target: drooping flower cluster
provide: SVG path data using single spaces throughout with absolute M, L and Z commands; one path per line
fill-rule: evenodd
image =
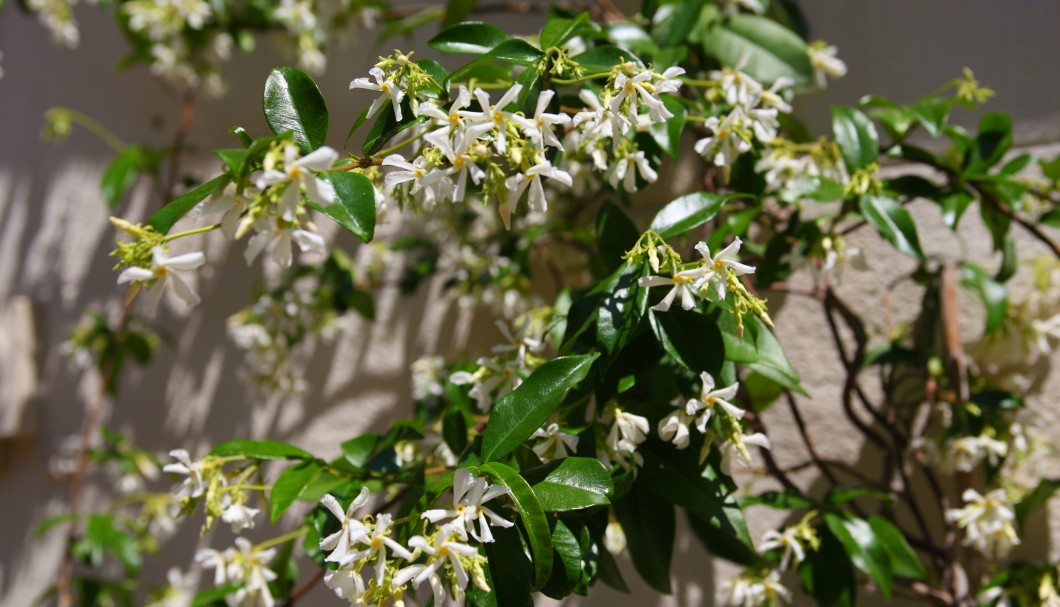
M 209 548 L 200 549 L 196 554 L 195 559 L 203 568 L 214 569 L 214 585 L 219 586 L 229 583 L 240 584 L 236 591 L 226 596 L 226 602 L 231 606 L 251 604 L 266 607 L 274 607 L 276 603 L 268 584 L 277 578 L 277 574 L 269 568 L 276 553 L 276 548 L 264 548 L 254 545 L 248 538 L 238 537 L 234 539 L 235 546 L 221 551 Z
M 247 465 L 229 474 L 223 470 L 224 460 L 213 456 L 207 456 L 200 460 L 192 460 L 189 453 L 181 448 L 170 452 L 170 456 L 177 461 L 163 467 L 164 472 L 185 477 L 173 491 L 173 495 L 179 502 L 184 513 L 191 512 L 201 500 L 206 512 L 206 527 L 210 526 L 216 517 L 231 525 L 234 534 L 254 527 L 255 519 L 261 510 L 247 506 L 249 496 L 243 488 L 246 480 L 258 470 L 255 464 Z
M 1021 543 L 1014 525 L 1015 518 L 1014 499 L 1005 489 L 996 489 L 983 495 L 972 489 L 966 489 L 961 496 L 966 505 L 962 508 L 948 510 L 945 514 L 947 521 L 954 523 L 964 532 L 964 545 L 971 546 L 989 559 L 1000 559 L 1006 557 L 1012 547 Z
M 452 508 L 425 510 L 421 518 L 436 526 L 410 538 L 406 547 L 392 538 L 393 520 L 389 514 L 383 513 L 357 520 L 355 513 L 365 506 L 369 498 L 368 490 L 364 488 L 345 511 L 333 496 L 327 495 L 320 501 L 339 521 L 339 529 L 321 540 L 320 548 L 329 553 L 325 560 L 339 566 L 325 574 L 325 583 L 341 598 L 348 600 L 351 605 L 400 603 L 406 593 L 414 594 L 425 581 L 429 585 L 436 605 L 445 605 L 447 596 L 454 604 L 463 604 L 466 589 L 471 582 L 488 591 L 484 568 L 487 560 L 471 542 L 486 543 L 494 541 L 490 527 L 508 528 L 514 525 L 485 504 L 509 493 L 506 487 L 491 484 L 461 467 L 454 472 Z M 374 575 L 366 580 L 361 571 L 370 563 Z
M 728 167 L 734 163 L 737 157 L 751 150 L 756 139 L 761 146 L 769 146 L 776 137 L 779 129 L 778 113 L 791 113 L 792 108 L 786 99 L 787 91 L 793 83 L 787 78 L 778 78 L 768 90 L 755 79 L 738 69 L 726 68 L 710 75 L 717 84 L 717 89 L 712 93 L 728 108 L 727 112 L 707 118 L 704 125 L 712 134 L 696 142 L 695 151 L 715 166 Z
M 450 381 L 458 385 L 471 385 L 470 396 L 475 399 L 479 410 L 485 413 L 490 411 L 494 402 L 519 386 L 524 378 L 544 361 L 538 355 L 546 345 L 541 335 L 544 325 L 536 321 L 528 312 L 513 332 L 506 323 L 498 320 L 496 325 L 507 341 L 492 348 L 493 357 L 482 357 L 476 360 L 478 367 L 475 371 L 459 371 L 450 375 Z

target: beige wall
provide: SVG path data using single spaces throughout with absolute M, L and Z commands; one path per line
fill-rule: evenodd
M 37 306 L 39 395 L 29 408 L 23 435 L 0 446 L 0 532 L 0 605 L 26 606 L 53 578 L 61 547 L 61 533 L 34 540 L 31 529 L 46 516 L 63 511 L 67 486 L 49 477 L 47 463 L 66 436 L 78 433 L 84 402 L 97 390 L 93 379 L 72 366 L 60 353 L 60 345 L 89 305 L 115 312 L 120 295 L 107 253 L 114 243 L 96 183 L 111 151 L 80 130 L 61 147 L 41 142 L 37 137 L 44 109 L 63 104 L 95 116 L 128 139 L 165 143 L 178 111 L 177 97 L 138 68 L 121 75 L 112 70 L 125 49 L 110 23 L 91 11 L 81 11 L 83 46 L 74 52 L 51 47 L 40 27 L 10 9 L 0 12 L 0 44 L 5 72 L 0 92 L 0 299 L 24 294 Z M 247 303 L 247 291 L 259 273 L 213 240 L 206 245 L 210 268 L 200 275 L 198 287 L 206 303 L 190 316 L 179 306 L 164 306 L 161 318 L 173 339 L 149 368 L 129 370 L 108 424 L 132 434 L 138 444 L 161 452 L 179 444 L 197 452 L 230 437 L 271 437 L 295 442 L 326 456 L 337 452 L 337 443 L 359 432 L 383 427 L 385 419 L 408 409 L 407 363 L 426 352 L 457 353 L 464 346 L 470 318 L 438 297 L 438 284 L 408 300 L 391 290 L 379 294 L 380 317 L 374 325 L 355 320 L 342 339 L 316 348 L 309 366 L 311 390 L 302 400 L 262 401 L 252 398 L 235 375 L 241 355 L 224 337 L 224 319 Z M 813 0 L 805 5 L 816 35 L 837 44 L 852 73 L 822 96 L 801 99 L 802 111 L 814 124 L 827 125 L 828 105 L 853 102 L 864 92 L 881 92 L 907 102 L 952 77 L 967 64 L 1000 93 L 991 108 L 1015 112 L 1022 142 L 1056 142 L 1060 80 L 1052 77 L 1060 50 L 1054 27 L 1060 22 L 1060 4 L 1049 2 L 936 1 L 862 2 Z M 856 435 L 835 412 L 837 362 L 820 353 L 817 344 L 828 334 L 815 305 L 774 295 L 770 300 L 781 339 L 815 399 L 808 415 L 826 453 L 856 462 L 863 459 Z M 258 98 L 269 67 L 291 61 L 267 53 L 251 58 L 237 58 L 226 72 L 232 88 L 225 100 L 201 102 L 191 135 L 200 167 L 212 167 L 205 150 L 234 143 L 225 130 L 234 123 L 263 134 Z M 366 44 L 331 54 L 329 76 L 320 82 L 333 113 L 331 141 L 339 141 L 364 100 L 346 91 L 349 80 L 366 72 L 377 51 L 369 48 Z M 685 532 L 675 557 L 676 595 L 658 600 L 659 605 L 714 605 L 715 570 L 727 577 L 732 568 L 712 562 Z M 842 289 L 856 306 L 877 320 L 885 283 L 910 267 L 874 239 L 858 237 L 855 243 L 872 253 L 873 272 L 849 275 Z M 964 246 L 986 255 L 984 234 L 972 230 L 953 238 L 926 209 L 917 209 L 925 222 L 921 236 L 931 251 L 952 252 Z M 161 581 L 167 564 L 189 564 L 197 535 L 190 527 L 144 570 L 147 578 Z M 796 461 L 803 456 L 782 410 L 766 415 L 781 463 Z M 645 605 L 657 602 L 631 571 L 626 577 L 638 593 L 624 598 L 602 587 L 592 600 L 572 600 L 577 604 Z M 159 204 L 142 184 L 118 211 L 127 218 L 145 217 Z M 752 511 L 754 536 L 779 522 L 771 512 Z M 894 304 L 898 316 L 917 293 L 901 289 Z M 1037 401 L 1048 421 L 1056 422 L 1056 402 Z M 1058 546 L 1054 535 L 1042 534 L 1037 550 Z M 342 234 L 332 244 L 353 249 L 355 240 Z M 109 480 L 99 478 L 89 496 L 92 503 Z M 820 482 L 808 475 L 798 479 L 807 488 Z M 530 32 L 529 20 L 520 19 L 514 29 Z M 339 604 L 320 591 L 318 604 Z

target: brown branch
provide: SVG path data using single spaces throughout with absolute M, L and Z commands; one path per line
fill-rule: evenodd
M 176 183 L 179 177 L 181 162 L 187 136 L 194 118 L 195 110 L 194 89 L 189 87 L 184 90 L 183 94 L 179 121 L 170 150 L 170 159 L 167 178 L 167 182 L 164 192 L 164 198 L 162 205 L 167 204 L 174 196 Z

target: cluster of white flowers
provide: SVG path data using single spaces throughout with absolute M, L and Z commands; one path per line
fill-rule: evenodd
M 838 52 L 836 47 L 819 40 L 809 44 L 810 61 L 815 73 L 815 81 L 817 86 L 822 89 L 827 88 L 828 78 L 837 79 L 846 75 L 847 71 L 846 64 L 837 57 Z
M 492 350 L 493 357 L 482 357 L 476 360 L 478 367 L 474 372 L 459 371 L 450 375 L 450 381 L 458 385 L 472 385 L 469 394 L 475 399 L 480 412 L 489 412 L 494 402 L 519 386 L 524 378 L 543 362 L 537 355 L 545 346 L 545 342 L 540 333 L 541 329 L 535 326 L 530 314 L 525 314 L 522 323 L 514 327 L 514 331 L 503 321 L 496 321 L 496 325 L 506 339 L 505 343 L 494 346 Z
M 680 296 L 682 309 L 689 310 L 696 306 L 696 297 L 707 297 L 710 285 L 715 288 L 718 299 L 724 300 L 727 294 L 727 288 L 730 274 L 737 276 L 755 272 L 755 268 L 736 261 L 735 256 L 739 251 L 742 241 L 737 237 L 732 243 L 713 256 L 705 242 L 698 243 L 695 248 L 704 259 L 692 268 L 674 272 L 672 276 L 651 276 L 640 278 L 637 283 L 643 287 L 666 286 L 672 287 L 668 294 L 652 309 L 662 312 L 668 311 L 674 300 Z
M 729 604 L 733 607 L 774 607 L 782 601 L 790 604 L 792 600 L 792 593 L 781 583 L 779 571 L 773 570 L 763 572 L 748 569 L 739 575 L 729 580 L 724 584 L 723 589 L 728 595 Z
M 155 316 L 162 296 L 170 282 L 177 296 L 190 306 L 196 305 L 202 300 L 177 272 L 194 270 L 205 264 L 205 255 L 201 252 L 194 252 L 170 257 L 167 247 L 159 244 L 151 249 L 151 264 L 149 268 L 136 266 L 127 268 L 120 273 L 117 279 L 118 284 L 135 283 L 146 286 L 147 310 L 148 316 Z
M 1001 559 L 1007 556 L 1012 547 L 1021 543 L 1014 525 L 1015 516 L 1014 499 L 1006 489 L 998 489 L 991 491 L 984 496 L 973 489 L 967 489 L 961 494 L 965 504 L 964 508 L 948 510 L 945 515 L 947 521 L 954 523 L 964 531 L 965 538 L 963 543 L 973 547 L 987 558 L 994 559 Z
M 728 113 L 707 118 L 704 126 L 711 131 L 711 135 L 696 142 L 695 151 L 717 167 L 730 167 L 738 156 L 751 150 L 755 139 L 763 146 L 769 146 L 777 136 L 779 126 L 778 113 L 791 113 L 792 107 L 785 98 L 793 81 L 783 77 L 777 79 L 769 89 L 750 76 L 737 69 L 727 68 L 719 72 L 714 72 L 710 75 L 718 84 L 718 94 L 729 108 Z
M 645 417 L 631 413 L 620 408 L 616 404 L 608 408 L 608 414 L 597 427 L 602 431 L 609 427 L 606 436 L 603 441 L 598 440 L 597 447 L 597 458 L 610 470 L 617 466 L 624 468 L 629 468 L 643 465 L 643 457 L 637 450 L 638 446 L 646 440 L 650 429 L 649 423 Z M 610 425 L 606 418 L 610 416 Z
M 436 605 L 444 605 L 448 595 L 453 604 L 463 604 L 465 591 L 471 581 L 488 592 L 484 570 L 486 560 L 468 540 L 486 543 L 494 541 L 490 526 L 506 528 L 514 525 L 484 504 L 509 493 L 506 487 L 489 484 L 483 477 L 477 477 L 462 467 L 454 472 L 452 508 L 426 510 L 421 517 L 438 526 L 421 535 L 410 538 L 406 548 L 391 537 L 392 518 L 384 513 L 357 519 L 354 514 L 366 504 L 370 495 L 365 487 L 344 512 L 334 496 L 327 495 L 320 501 L 340 522 L 339 530 L 321 540 L 320 548 L 329 553 L 325 560 L 339 565 L 325 575 L 325 582 L 340 598 L 348 600 L 351 605 L 400 603 L 406 592 L 413 593 L 425 582 L 430 585 Z M 376 574 L 366 581 L 361 572 L 369 563 Z
M 1008 444 L 989 436 L 981 435 L 979 436 L 966 436 L 947 441 L 939 458 L 940 468 L 948 472 L 970 472 L 977 468 L 984 460 L 989 462 L 994 467 L 1008 454 Z
M 422 400 L 432 397 L 440 396 L 444 393 L 445 369 L 446 365 L 443 357 L 436 355 L 420 357 L 411 364 L 412 388 L 412 396 L 414 400 Z
M 238 589 L 225 597 L 226 603 L 231 607 L 243 605 L 259 605 L 263 607 L 274 607 L 276 603 L 268 584 L 277 578 L 277 574 L 268 567 L 276 553 L 276 548 L 263 548 L 255 545 L 249 540 L 243 537 L 236 537 L 234 546 L 221 551 L 209 548 L 200 549 L 196 554 L 195 559 L 202 567 L 214 569 L 214 584 L 218 586 L 233 582 L 241 584 Z
M 547 423 L 533 433 L 530 439 L 541 439 L 532 448 L 535 454 L 545 462 L 566 457 L 577 451 L 578 439 L 576 435 L 562 431 L 558 423 Z
M 256 467 L 249 467 L 241 473 L 234 485 L 230 485 L 219 464 L 209 458 L 193 461 L 186 450 L 178 449 L 170 452 L 170 456 L 178 460 L 163 467 L 164 472 L 186 477 L 173 491 L 174 497 L 182 503 L 202 499 L 205 503 L 209 519 L 219 513 L 223 521 L 231 525 L 233 533 L 237 534 L 254 527 L 256 517 L 260 513 L 259 509 L 251 508 L 246 505 L 247 495 L 240 487 L 241 481 L 254 471 Z
M 26 0 L 26 7 L 32 12 L 37 13 L 39 20 L 50 32 L 54 42 L 72 49 L 78 46 L 80 39 L 80 34 L 77 22 L 73 14 L 73 10 L 76 0 Z

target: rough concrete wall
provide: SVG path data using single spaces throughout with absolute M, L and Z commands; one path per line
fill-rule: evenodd
M 7 9 L 0 16 L 0 49 L 5 53 L 0 92 L 3 138 L 0 148 L 0 298 L 23 294 L 35 302 L 40 332 L 40 394 L 31 407 L 26 440 L 5 442 L 0 482 L 5 542 L 0 552 L 0 605 L 25 606 L 54 578 L 62 534 L 35 539 L 31 530 L 40 519 L 63 510 L 67 485 L 49 478 L 47 464 L 65 437 L 78 432 L 84 403 L 97 391 L 93 379 L 67 363 L 59 347 L 86 307 L 96 305 L 114 314 L 120 295 L 107 253 L 113 245 L 97 183 L 111 152 L 82 131 L 58 148 L 38 140 L 41 112 L 52 105 L 66 105 L 97 117 L 127 139 L 165 143 L 178 111 L 177 97 L 138 68 L 121 75 L 112 70 L 125 49 L 108 20 L 83 10 L 83 45 L 76 53 L 51 47 L 38 25 Z M 461 351 L 472 324 L 467 314 L 440 298 L 437 284 L 408 300 L 387 289 L 379 297 L 380 318 L 373 324 L 355 321 L 337 341 L 316 348 L 309 363 L 311 391 L 303 399 L 263 402 L 253 399 L 235 376 L 241 354 L 223 337 L 225 318 L 245 305 L 257 271 L 248 271 L 239 254 L 215 240 L 208 244 L 209 271 L 200 274 L 198 288 L 206 303 L 190 315 L 178 305 L 163 308 L 160 326 L 168 326 L 173 339 L 147 370 L 130 369 L 109 419 L 110 426 L 131 432 L 137 444 L 161 452 L 179 444 L 195 452 L 231 437 L 279 438 L 325 453 L 361 430 L 384 428 L 386 420 L 407 410 L 407 363 L 424 353 Z M 1015 112 L 1023 142 L 1057 140 L 1055 99 L 1060 97 L 1060 80 L 1043 77 L 1060 55 L 1060 44 L 1053 31 L 1060 18 L 1060 5 L 1029 0 L 1018 2 L 962 1 L 863 3 L 815 0 L 804 6 L 817 36 L 837 44 L 852 73 L 824 95 L 802 99 L 802 112 L 820 129 L 826 129 L 829 104 L 854 102 L 862 93 L 879 92 L 907 102 L 951 78 L 966 64 L 1000 93 L 992 108 Z M 828 455 L 857 462 L 863 459 L 859 436 L 835 413 L 839 365 L 821 354 L 818 345 L 828 333 L 815 303 L 771 295 L 780 337 L 814 397 L 806 412 Z M 225 129 L 238 123 L 259 134 L 266 130 L 256 106 L 268 68 L 291 60 L 268 54 L 235 60 L 226 72 L 232 90 L 224 100 L 201 102 L 190 139 L 199 152 L 191 166 L 210 169 L 209 148 L 233 145 Z M 601 587 L 589 600 L 573 599 L 570 604 L 713 606 L 716 587 L 733 569 L 711 560 L 687 533 L 680 533 L 674 562 L 675 596 L 657 599 L 626 569 L 634 594 L 626 597 Z M 376 53 L 366 42 L 331 55 L 329 75 L 320 82 L 332 109 L 332 141 L 343 135 L 363 100 L 345 91 L 350 78 L 365 73 Z M 880 325 L 885 284 L 910 266 L 875 238 L 854 238 L 874 261 L 870 274 L 849 273 L 842 292 Z M 965 246 L 986 256 L 985 236 L 973 230 L 953 238 L 928 209 L 920 209 L 923 242 L 933 251 L 956 251 Z M 765 417 L 782 464 L 795 462 L 802 454 L 785 413 L 778 408 Z M 190 563 L 196 532 L 188 529 L 144 570 L 146 578 L 162 581 L 167 563 Z M 131 218 L 147 216 L 159 203 L 142 183 L 119 211 Z M 751 511 L 754 537 L 780 522 L 771 511 Z M 896 319 L 918 298 L 914 289 L 899 289 L 892 300 Z M 332 233 L 332 244 L 355 249 L 353 238 Z M 321 589 L 309 604 L 338 604 Z M 1037 552 L 1060 544 L 1041 533 Z M 1055 403 L 1043 403 L 1047 421 L 1056 422 Z M 822 481 L 808 474 L 797 481 L 808 487 Z M 516 32 L 537 29 L 526 20 L 518 20 Z

